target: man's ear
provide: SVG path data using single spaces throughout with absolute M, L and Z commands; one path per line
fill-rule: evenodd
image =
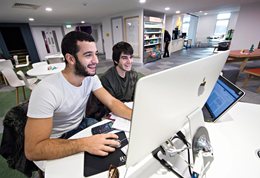
M 76 60 L 75 60 L 74 56 L 68 53 L 66 53 L 65 58 L 65 59 L 68 63 L 69 64 L 75 64 Z

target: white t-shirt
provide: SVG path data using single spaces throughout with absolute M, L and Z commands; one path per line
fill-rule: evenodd
M 80 123 L 85 114 L 86 104 L 88 99 L 91 92 L 96 90 L 102 87 L 101 83 L 99 79 L 96 75 L 92 77 L 86 77 L 83 81 L 81 87 L 76 87 L 71 84 L 66 80 L 61 72 L 52 75 L 43 79 L 34 89 L 31 95 L 28 109 L 27 116 L 33 118 L 48 118 L 53 117 L 53 127 L 51 135 L 51 138 L 58 138 L 63 134 L 77 127 Z

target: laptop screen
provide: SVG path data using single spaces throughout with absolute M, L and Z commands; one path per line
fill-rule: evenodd
M 206 103 L 206 107 L 208 110 L 213 120 L 211 121 L 215 121 L 218 118 L 233 105 L 244 96 L 244 92 L 232 83 L 225 78 L 221 76 L 220 75 L 208 99 Z

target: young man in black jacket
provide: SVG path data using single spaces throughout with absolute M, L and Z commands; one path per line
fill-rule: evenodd
M 133 101 L 135 86 L 138 79 L 138 73 L 132 70 L 133 54 L 133 50 L 132 46 L 128 43 L 123 41 L 114 45 L 112 49 L 113 50 L 112 59 L 113 57 L 114 66 L 108 69 L 100 78 L 102 84 L 105 89 L 113 96 L 119 100 L 123 102 L 128 102 Z M 91 95 L 87 105 L 88 110 L 86 110 L 86 115 L 95 119 L 99 120 L 111 111 L 100 102 L 98 100 L 95 96 Z

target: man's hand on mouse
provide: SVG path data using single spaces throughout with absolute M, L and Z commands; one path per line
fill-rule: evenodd
M 109 133 L 105 134 L 97 134 L 89 137 L 85 137 L 79 140 L 83 140 L 83 144 L 82 146 L 83 150 L 81 151 L 86 151 L 91 154 L 101 156 L 106 156 L 111 152 L 115 151 L 115 147 L 116 148 L 120 147 L 120 142 L 117 135 L 113 133 Z

